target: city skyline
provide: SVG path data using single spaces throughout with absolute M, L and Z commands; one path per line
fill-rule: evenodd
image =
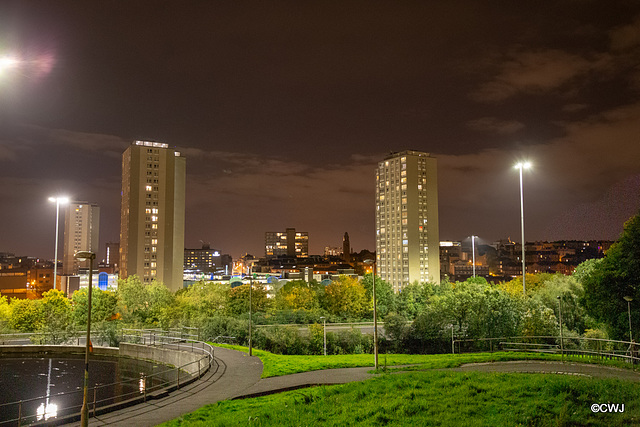
M 388 153 L 412 149 L 432 153 L 438 160 L 440 240 L 460 240 L 475 234 L 489 241 L 505 238 L 520 241 L 518 176 L 512 165 L 526 157 L 535 166 L 524 175 L 525 240 L 617 239 L 625 221 L 640 209 L 640 145 L 634 140 L 640 132 L 640 73 L 640 5 L 630 1 L 585 2 L 577 12 L 573 1 L 561 1 L 542 9 L 535 4 L 456 1 L 445 4 L 384 4 L 357 1 L 311 5 L 284 3 L 279 5 L 185 2 L 179 7 L 154 8 L 146 0 L 120 4 L 97 2 L 88 7 L 72 2 L 7 1 L 0 4 L 0 58 L 13 54 L 22 63 L 0 70 L 0 250 L 53 259 L 55 211 L 46 198 L 56 195 L 95 202 L 101 207 L 100 254 L 106 243 L 120 240 L 120 154 L 135 140 L 154 140 L 177 148 L 188 160 L 185 247 L 196 247 L 201 239 L 236 257 L 248 252 L 258 256 L 264 252 L 264 232 L 292 227 L 309 232 L 309 253 L 320 254 L 325 246 L 339 246 L 345 231 L 354 250 L 375 248 L 375 166 Z

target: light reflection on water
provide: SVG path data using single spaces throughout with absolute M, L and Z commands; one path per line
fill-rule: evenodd
M 84 358 L 0 358 L 0 403 L 23 401 L 39 397 L 44 398 L 23 403 L 21 412 L 23 417 L 28 417 L 32 421 L 41 421 L 79 411 L 82 405 L 83 395 Z M 166 367 L 139 360 L 123 358 L 111 358 L 92 356 L 89 367 L 89 403 L 94 401 L 94 386 L 105 386 L 96 388 L 95 397 L 99 407 L 127 399 L 144 392 L 146 387 L 152 387 L 167 379 L 166 374 L 164 380 L 158 377 L 147 378 L 145 383 L 145 375 L 165 371 Z M 18 417 L 18 406 L 4 407 L 0 411 L 0 425 L 4 421 Z M 129 393 L 125 398 L 113 397 Z M 51 401 L 44 396 L 51 396 Z

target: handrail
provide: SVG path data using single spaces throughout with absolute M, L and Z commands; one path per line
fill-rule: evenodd
M 121 405 L 124 401 L 133 404 L 146 401 L 150 395 L 158 391 L 176 389 L 202 377 L 210 368 L 214 359 L 214 347 L 205 342 L 182 337 L 176 337 L 154 334 L 156 342 L 147 346 L 174 348 L 180 351 L 185 350 L 203 354 L 197 360 L 149 374 L 143 374 L 141 378 L 124 380 L 108 384 L 102 384 L 89 388 L 89 396 L 93 396 L 93 401 L 88 404 L 92 409 L 89 416 L 95 416 L 98 409 L 109 410 L 106 406 L 118 399 Z M 36 401 L 48 402 L 53 399 L 84 393 L 81 389 L 75 391 L 56 393 L 13 402 L 4 403 L 0 404 L 0 413 L 7 411 L 12 407 L 18 406 L 18 417 L 6 420 L 0 420 L 0 425 L 12 425 L 38 421 L 46 421 L 45 414 L 23 415 L 22 408 L 25 404 Z M 98 390 L 106 388 L 138 382 L 138 390 L 113 395 L 103 399 L 97 399 Z M 56 417 L 78 417 L 81 405 L 72 405 L 66 407 L 58 408 Z M 185 373 L 191 368 L 192 374 Z M 149 330 L 136 330 L 146 332 L 152 332 Z M 181 371 L 185 372 L 181 379 Z M 121 342 L 128 342 L 124 338 Z M 197 364 L 197 371 L 193 365 Z M 151 386 L 147 385 L 151 379 Z M 122 334 L 123 338 L 129 335 Z

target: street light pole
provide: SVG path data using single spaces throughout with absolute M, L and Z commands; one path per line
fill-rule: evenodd
M 89 369 L 89 355 L 91 346 L 90 341 L 91 314 L 92 302 L 92 285 L 93 261 L 96 257 L 95 253 L 87 251 L 80 251 L 76 253 L 75 257 L 81 260 L 89 259 L 90 263 L 89 270 L 88 297 L 87 320 L 87 330 L 85 348 L 85 366 L 83 390 L 83 403 L 81 411 L 81 427 L 87 427 L 89 415 L 88 408 L 88 391 Z
M 630 303 L 633 299 L 632 297 L 628 296 L 624 296 L 624 298 L 627 302 L 628 304 L 628 308 L 629 328 L 629 332 L 630 342 L 632 342 L 633 341 L 632 336 L 632 327 L 630 311 Z
M 376 260 L 369 259 L 364 261 L 367 265 L 368 264 L 372 265 L 373 270 L 373 283 L 372 287 L 373 305 L 374 329 L 374 364 L 376 371 L 378 368 L 378 344 L 377 321 L 377 312 L 376 289 Z
M 59 243 L 58 245 L 59 231 L 59 214 L 60 204 L 64 204 L 68 203 L 68 197 L 49 197 L 48 200 L 56 203 L 56 225 L 55 242 L 54 259 L 54 263 L 53 288 L 56 289 L 57 287 L 57 276 L 58 254 L 58 249 Z
M 250 278 L 249 299 L 249 356 L 252 356 L 252 284 L 253 280 L 252 271 L 252 265 L 250 268 Z
M 560 339 L 561 352 L 561 357 L 563 362 L 564 353 L 563 346 L 563 338 L 562 317 L 562 311 L 561 296 L 557 297 L 559 304 L 559 317 L 560 323 L 559 321 L 560 329 L 560 335 L 561 341 Z
M 325 317 L 321 317 L 319 318 L 323 319 L 323 340 L 324 356 L 328 355 L 327 354 L 326 335 L 326 319 Z
M 523 295 L 526 295 L 525 278 L 526 273 L 525 258 L 525 246 L 524 223 L 524 214 L 523 191 L 523 169 L 529 169 L 532 165 L 528 162 L 522 163 L 522 162 L 515 165 L 515 168 L 519 169 L 520 185 L 520 196 L 521 218 L 521 230 L 522 252 L 522 275 L 523 291 Z

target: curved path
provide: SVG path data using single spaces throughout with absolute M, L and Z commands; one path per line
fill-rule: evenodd
M 110 425 L 115 426 L 154 426 L 194 411 L 205 405 L 228 399 L 253 397 L 316 385 L 337 384 L 365 380 L 375 375 L 370 373 L 372 367 L 334 369 L 306 372 L 261 380 L 262 366 L 260 359 L 238 351 L 221 348 L 215 348 L 215 364 L 210 372 L 200 380 L 169 394 L 168 396 L 95 417 L 89 419 L 90 426 Z M 527 360 L 521 361 L 465 364 L 457 368 L 439 369 L 443 371 L 462 371 L 548 373 L 576 375 L 598 378 L 617 378 L 640 382 L 640 373 L 629 370 L 598 365 Z M 69 425 L 80 425 L 76 423 Z
M 527 360 L 523 361 L 491 362 L 466 364 L 456 368 L 445 369 L 451 371 L 457 371 L 504 372 L 515 373 L 519 372 L 526 373 L 548 373 L 572 375 L 591 377 L 600 379 L 611 378 L 617 378 L 636 382 L 640 382 L 640 372 L 625 369 L 593 364 L 584 364 L 569 362 L 541 361 Z

